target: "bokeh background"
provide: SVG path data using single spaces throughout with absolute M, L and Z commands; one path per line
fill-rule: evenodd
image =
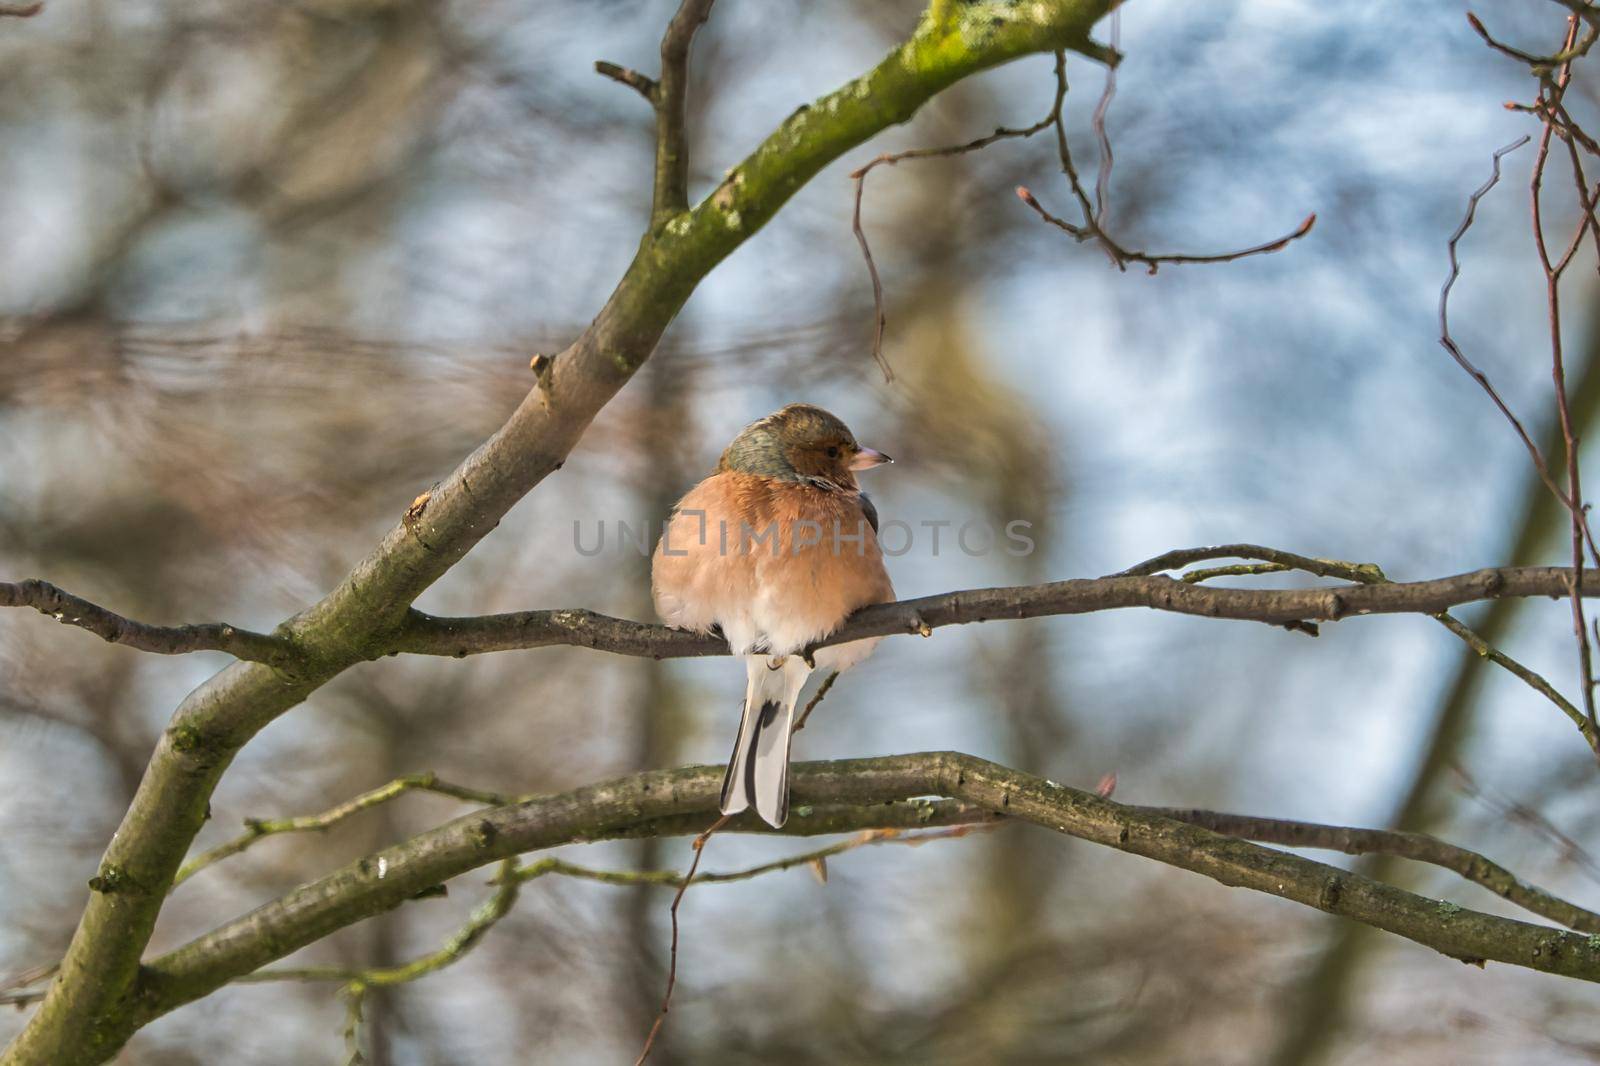
M 447 614 L 567 605 L 648 618 L 647 561 L 615 541 L 615 522 L 656 521 L 745 422 L 797 398 L 828 406 L 899 462 L 869 483 L 885 518 L 1034 524 L 1035 553 L 968 555 L 922 537 L 890 566 L 901 595 L 1107 573 L 1169 548 L 1243 539 L 1424 578 L 1502 562 L 1562 561 L 1565 536 L 1515 437 L 1435 339 L 1446 241 L 1495 149 L 1532 126 L 1500 105 L 1532 94 L 1525 70 L 1482 47 L 1457 0 L 1399 5 L 1132 0 L 1122 16 L 1110 226 L 1134 247 L 1213 252 L 1278 237 L 1315 210 L 1317 230 L 1285 252 L 1223 266 L 1116 272 L 1101 253 L 1043 225 L 1011 193 L 1025 183 L 1054 211 L 1070 206 L 1047 137 L 872 173 L 863 212 L 886 288 L 891 386 L 870 360 L 871 288 L 850 228 L 851 170 L 885 149 L 958 142 L 1045 114 L 1054 82 L 1045 56 L 975 78 L 821 174 L 700 288 L 644 371 L 605 412 L 567 463 L 420 603 Z M 649 205 L 650 114 L 638 98 L 591 71 L 602 57 L 653 73 L 666 0 L 301 0 L 291 3 L 52 0 L 43 15 L 0 28 L 0 577 L 40 576 L 136 618 L 269 627 L 326 591 L 412 501 L 494 428 L 531 384 L 527 359 L 575 337 L 627 264 Z M 1600 1058 L 1593 989 L 1517 969 L 1478 970 L 1303 909 L 1036 830 L 1012 827 L 961 840 L 851 852 L 821 885 L 803 870 L 690 892 L 664 1063 L 1558 1063 Z M 1555 708 L 1474 660 L 1425 618 L 1373 618 L 1325 626 L 1318 640 L 1263 626 L 1127 612 L 942 630 L 930 641 L 895 639 L 836 686 L 796 745 L 799 759 L 957 748 L 1088 788 L 1114 772 L 1120 800 L 1437 831 L 1590 906 L 1600 899 L 1594 759 Z M 647 767 L 725 759 L 744 681 L 727 659 L 660 664 L 554 648 L 457 661 L 395 659 L 355 669 L 262 732 L 223 780 L 201 846 L 233 836 L 242 818 L 313 812 L 411 770 L 503 792 L 554 791 Z M 54 960 L 67 941 L 98 857 L 173 706 L 225 659 L 145 657 L 23 611 L 0 614 L 0 977 Z M 660 1000 L 670 893 L 545 878 L 465 961 L 367 1001 L 371 1063 L 631 1062 Z M 692 193 L 700 195 L 793 108 L 867 68 L 917 20 L 909 0 L 723 1 L 694 47 Z M 1542 284 L 1527 228 L 1528 148 L 1515 156 L 1464 245 L 1455 334 L 1536 430 L 1552 421 Z M 328 986 L 252 985 L 227 989 L 140 1032 L 121 1062 L 260 1064 L 342 1062 L 343 1008 Z M 460 812 L 451 800 L 412 795 L 315 838 L 273 838 L 177 890 L 152 947 L 171 946 L 353 857 Z M 297 961 L 391 964 L 436 947 L 488 891 L 485 872 L 302 952 Z M 1545 602 L 1462 613 L 1571 692 L 1575 675 L 1567 609 Z M 1566 299 L 1577 418 L 1600 418 L 1594 256 L 1581 252 Z M 1563 30 L 1559 6 L 1488 0 L 1478 12 L 1503 36 L 1551 51 Z M 1092 171 L 1101 67 L 1072 57 L 1068 109 L 1079 166 Z M 616 867 L 684 867 L 685 839 L 566 849 L 575 860 Z M 705 867 L 722 870 L 802 848 L 797 842 L 717 837 Z M 1489 894 L 1423 870 L 1382 868 L 1408 886 L 1492 911 Z M 1580 68 L 1569 102 L 1588 115 L 1597 82 Z M 602 522 L 611 534 L 600 558 L 573 548 Z

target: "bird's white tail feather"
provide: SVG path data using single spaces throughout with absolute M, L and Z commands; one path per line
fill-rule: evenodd
M 788 770 L 790 743 L 797 698 L 811 671 L 799 655 L 788 655 L 776 669 L 771 656 L 757 655 L 747 657 L 747 690 L 739 732 L 723 785 L 720 804 L 723 814 L 736 814 L 753 805 L 761 818 L 773 827 L 782 827 L 788 814 Z

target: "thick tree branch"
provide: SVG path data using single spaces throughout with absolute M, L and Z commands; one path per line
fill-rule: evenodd
M 207 623 L 167 627 L 152 625 L 126 618 L 42 580 L 29 579 L 19 582 L 0 582 L 0 607 L 31 607 L 61 623 L 85 629 L 106 641 L 157 654 L 181 654 L 198 651 L 221 651 L 243 660 L 265 663 L 286 663 L 292 659 L 294 651 L 291 643 L 285 639 L 241 629 L 224 623 Z
M 21 1035 L 0 1056 L 0 1064 L 38 1063 L 65 1066 L 103 1062 L 115 1053 L 145 1014 L 132 995 L 144 949 L 173 878 L 206 816 L 211 793 L 237 751 L 259 730 L 348 667 L 387 651 L 413 600 L 459 561 L 523 496 L 561 465 L 593 418 L 648 358 L 665 329 L 706 274 L 769 221 L 794 193 L 831 161 L 888 127 L 905 121 L 930 98 L 965 77 L 1029 54 L 1090 49 L 1088 31 L 1113 5 L 1113 0 L 1042 0 L 1032 5 L 973 1 L 947 20 L 922 19 L 915 32 L 869 72 L 793 114 L 737 166 L 707 200 L 645 236 L 621 281 L 587 330 L 561 354 L 504 425 L 453 473 L 417 499 L 375 549 L 326 598 L 283 624 L 299 655 L 287 666 L 236 662 L 189 695 L 175 714 L 101 863 L 98 881 L 47 998 Z
M 1206 586 L 1161 575 L 1132 573 L 1035 585 L 966 590 L 869 607 L 855 613 L 837 632 L 815 645 L 819 648 L 866 637 L 916 633 L 954 624 L 1077 614 L 1132 607 L 1280 625 L 1375 614 L 1414 613 L 1430 615 L 1480 600 L 1539 596 L 1564 597 L 1570 588 L 1571 570 L 1557 567 L 1509 567 L 1484 569 L 1434 580 L 1350 585 L 1304 589 L 1243 589 Z M 384 651 L 460 656 L 496 651 L 570 645 L 629 655 L 668 658 L 730 654 L 725 640 L 658 625 L 620 619 L 581 609 L 561 609 L 459 618 L 437 617 L 414 611 Z M 1600 582 L 1583 589 L 1586 596 L 1600 595 Z
M 927 796 L 943 797 L 1211 877 L 1226 885 L 1249 888 L 1382 928 L 1466 962 L 1494 961 L 1600 982 L 1600 938 L 1502 918 L 1419 896 L 1350 872 L 1213 831 L 1196 822 L 1224 816 L 1128 806 L 962 754 L 945 752 L 795 765 L 793 832 L 810 833 L 814 811 L 825 808 L 878 812 L 886 802 L 914 812 Z M 478 867 L 526 852 L 573 842 L 703 826 L 715 811 L 723 767 L 704 766 L 646 773 L 466 816 L 336 871 L 145 965 L 133 992 L 136 1024 L 142 1024 L 346 926 L 406 901 L 420 891 Z M 1254 819 L 1235 827 L 1305 845 L 1314 833 L 1286 824 Z M 1393 843 L 1382 839 L 1341 841 L 1323 834 L 1324 844 Z

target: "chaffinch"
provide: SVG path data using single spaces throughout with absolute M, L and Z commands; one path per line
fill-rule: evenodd
M 859 444 L 840 418 L 808 404 L 792 404 L 747 426 L 724 451 L 715 472 L 688 492 L 671 511 L 652 559 L 652 593 L 657 613 L 670 625 L 706 634 L 720 630 L 735 654 L 746 657 L 747 687 L 740 728 L 722 788 L 720 809 L 731 816 L 753 805 L 761 819 L 778 828 L 788 814 L 788 763 L 796 700 L 814 666 L 840 671 L 866 658 L 877 644 L 877 637 L 819 649 L 809 664 L 800 652 L 832 632 L 858 607 L 895 599 L 877 538 L 878 513 L 856 484 L 855 472 L 891 462 L 888 456 Z

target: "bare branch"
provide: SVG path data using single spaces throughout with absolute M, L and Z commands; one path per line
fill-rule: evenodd
M 1540 87 L 1534 105 L 1509 105 L 1540 118 L 1542 129 L 1529 183 L 1534 243 L 1545 280 L 1552 378 L 1565 457 L 1566 490 L 1556 484 L 1545 458 L 1482 373 L 1466 359 L 1449 335 L 1447 312 L 1449 291 L 1459 273 L 1455 246 L 1471 224 L 1478 200 L 1499 181 L 1501 156 L 1527 142 L 1527 137 L 1495 153 L 1491 177 L 1471 196 L 1465 218 L 1449 241 L 1451 272 L 1440 294 L 1441 341 L 1457 362 L 1483 387 L 1523 440 L 1546 487 L 1563 503 L 1570 516 L 1572 578 L 1568 593 L 1576 646 L 1585 732 L 1600 759 L 1600 721 L 1597 716 L 1590 636 L 1586 622 L 1581 590 L 1586 545 L 1594 565 L 1600 566 L 1600 549 L 1589 526 L 1580 478 L 1579 445 L 1573 422 L 1566 383 L 1560 303 L 1560 282 L 1588 231 L 1600 253 L 1600 225 L 1577 146 L 1595 143 L 1574 121 L 1562 102 L 1571 78 L 1571 61 L 1588 53 L 1600 35 L 1600 22 L 1592 5 L 1571 0 L 1559 0 L 1570 11 L 1559 53 L 1540 57 L 1497 41 L 1474 15 L 1468 13 L 1469 24 L 1491 48 L 1529 66 Z M 1546 238 L 1541 198 L 1552 138 L 1559 136 L 1566 144 L 1578 201 L 1582 209 L 1580 220 L 1564 251 L 1553 260 Z
M 804 728 L 810 716 L 814 710 L 824 699 L 841 674 L 836 670 L 829 673 L 797 718 L 791 733 L 797 733 Z
M 1016 190 L 1017 196 L 1046 222 L 1063 230 L 1080 242 L 1094 240 L 1100 244 L 1118 267 L 1125 270 L 1128 263 L 1139 263 L 1146 266 L 1150 274 L 1155 274 L 1162 264 L 1210 264 L 1230 262 L 1243 258 L 1275 252 L 1308 235 L 1316 223 L 1316 214 L 1309 214 L 1294 231 L 1269 242 L 1229 252 L 1210 254 L 1158 253 L 1126 249 L 1097 228 L 1092 221 L 1082 224 L 1070 223 L 1046 210 L 1028 188 L 1020 186 Z
M 667 1018 L 676 981 L 679 943 L 680 935 L 678 913 L 687 888 L 696 881 L 696 873 L 706 845 L 714 834 L 729 823 L 732 815 L 724 814 L 694 838 L 692 845 L 693 857 L 687 874 L 679 883 L 669 909 L 671 929 L 669 965 L 666 984 L 661 1005 L 633 1066 L 642 1066 L 648 1058 Z
M 874 325 L 871 350 L 874 359 L 884 376 L 885 383 L 892 383 L 894 379 L 893 371 L 882 351 L 884 334 L 887 323 L 881 279 L 861 222 L 861 211 L 865 177 L 871 166 L 880 161 L 891 162 L 891 156 L 880 156 L 874 163 L 853 173 L 855 192 L 852 216 L 852 230 L 864 257 L 872 285 L 874 304 Z
M 1344 827 L 1297 821 L 1239 815 L 1193 809 L 1140 808 L 1167 817 L 1243 839 L 1300 848 L 1331 850 L 1353 855 L 1384 854 L 1437 866 L 1451 871 L 1530 912 L 1584 933 L 1600 933 L 1600 915 L 1524 882 L 1504 868 L 1480 854 L 1422 833 Z
M 293 643 L 283 638 L 244 630 L 221 622 L 165 627 L 131 620 L 42 580 L 30 579 L 19 582 L 0 582 L 0 607 L 30 607 L 64 624 L 83 628 L 108 642 L 158 654 L 183 654 L 200 651 L 222 651 L 244 661 L 281 665 L 294 659 Z
M 1508 823 L 1520 829 L 1526 829 L 1555 845 L 1561 861 L 1577 865 L 1591 881 L 1600 884 L 1600 863 L 1584 846 L 1553 823 L 1546 815 L 1530 804 L 1508 796 L 1491 795 L 1491 790 L 1482 785 L 1462 766 L 1458 764 L 1450 767 L 1457 786 L 1464 795 L 1481 804 Z
M 1545 56 L 1536 55 L 1503 43 L 1492 36 L 1478 17 L 1472 11 L 1465 14 L 1471 27 L 1489 47 L 1513 59 L 1526 64 L 1535 69 L 1535 73 L 1546 72 L 1587 54 L 1600 36 L 1600 25 L 1595 18 L 1595 9 L 1577 0 L 1554 0 L 1582 17 L 1589 25 L 1589 30 L 1580 42 L 1574 36 L 1569 38 L 1558 52 Z
M 858 834 L 848 842 L 745 870 L 696 876 L 696 883 L 726 883 L 811 862 L 870 843 L 895 842 L 914 844 L 1002 824 L 1004 817 L 979 806 L 955 800 L 918 799 L 871 805 L 826 803 L 797 806 L 788 825 L 777 830 L 751 814 L 730 820 L 725 831 L 772 836 L 808 837 L 846 833 Z M 617 885 L 679 885 L 683 876 L 669 871 L 603 871 L 550 858 L 509 872 L 524 881 L 549 873 Z M 706 822 L 703 813 L 690 813 L 649 818 L 610 834 L 616 839 L 697 835 Z M 45 988 L 30 988 L 56 975 L 60 964 L 49 964 L 18 973 L 0 985 L 0 1005 L 24 1006 L 44 998 Z M 374 971 L 334 968 L 260 971 L 235 979 L 240 982 L 286 980 L 351 980 Z M 459 797 L 473 801 L 496 794 L 461 788 Z M 452 790 L 443 794 L 457 795 L 456 786 L 445 786 Z M 532 796 L 504 802 L 526 802 Z M 932 827 L 950 827 L 948 834 Z M 396 983 L 382 978 L 373 983 Z M 412 899 L 428 894 L 427 888 Z M 495 882 L 509 873 L 503 870 Z
M 1369 924 L 1467 961 L 1494 961 L 1600 982 L 1600 954 L 1588 937 L 1445 904 L 1302 857 L 1245 842 L 1155 810 L 1130 806 L 956 753 L 944 752 L 793 766 L 793 831 L 805 833 L 815 804 L 879 812 L 887 800 L 911 809 L 927 795 L 950 798 L 1066 834 Z M 356 921 L 402 903 L 423 889 L 483 865 L 579 839 L 598 840 L 646 832 L 672 818 L 683 832 L 716 810 L 723 767 L 705 766 L 647 773 L 469 815 L 360 860 L 144 965 L 136 981 L 136 1009 L 145 1022 Z M 1523 899 L 1551 910 L 1552 899 L 1522 894 Z M 1482 866 L 1477 872 L 1492 883 L 1500 875 Z M 1462 860 L 1462 853 L 1429 852 L 1452 861 Z
M 636 91 L 654 106 L 657 98 L 658 84 L 652 79 L 634 70 L 606 61 L 596 61 L 594 65 L 596 72 L 603 76 L 620 83 Z
M 1180 569 L 1197 562 L 1231 558 L 1260 560 L 1278 565 L 1286 569 L 1301 570 L 1317 576 L 1338 578 L 1361 583 L 1380 583 L 1388 580 L 1378 565 L 1314 557 L 1250 543 L 1231 543 L 1220 545 L 1170 550 L 1115 573 L 1110 577 L 1147 576 Z
M 43 2 L 35 2 L 26 4 L 0 3 L 0 17 L 30 18 L 42 12 L 44 7 Z
M 437 950 L 399 966 L 356 969 L 333 967 L 309 967 L 260 970 L 237 978 L 237 983 L 256 983 L 290 981 L 339 981 L 354 986 L 352 991 L 407 983 L 443 969 L 459 960 L 481 941 L 490 928 L 509 913 L 517 900 L 523 878 L 515 877 L 516 864 L 514 858 L 503 861 L 494 882 L 499 887 L 492 896 L 472 912 L 466 923 Z
M 287 833 L 322 832 L 361 812 L 377 806 L 410 791 L 425 791 L 485 806 L 504 806 L 524 798 L 483 791 L 442 781 L 431 771 L 401 777 L 317 814 L 277 819 L 245 819 L 246 832 L 185 862 L 174 877 L 173 889 L 203 869 L 242 852 L 264 837 Z
M 966 590 L 867 607 L 855 613 L 841 628 L 809 650 L 867 637 L 915 633 L 955 624 L 1088 613 L 1132 607 L 1277 625 L 1310 621 L 1335 621 L 1357 615 L 1402 613 L 1433 614 L 1468 603 L 1509 597 L 1566 596 L 1572 571 L 1557 567 L 1507 567 L 1485 569 L 1434 580 L 1362 584 L 1310 589 L 1242 589 L 1193 584 L 1160 575 L 1126 574 L 1032 585 Z M 672 658 L 731 654 L 722 638 L 617 618 L 582 609 L 557 609 L 449 619 L 415 612 L 382 652 L 461 656 L 498 651 L 567 645 L 641 657 Z M 1600 595 L 1600 584 L 1585 584 L 1584 596 Z
M 516 869 L 515 876 L 524 881 L 552 874 L 621 887 L 645 886 L 681 887 L 687 884 L 725 884 L 746 881 L 765 874 L 784 871 L 830 858 L 867 846 L 890 844 L 917 846 L 931 841 L 961 837 L 976 831 L 992 829 L 1003 823 L 992 821 L 960 825 L 947 829 L 911 832 L 898 828 L 869 829 L 838 843 L 739 870 L 690 874 L 669 870 L 620 871 L 590 868 L 555 858 L 547 858 Z
M 1095 191 L 1095 210 L 1091 220 L 1095 229 L 1104 232 L 1106 211 L 1109 203 L 1109 182 L 1114 163 L 1114 156 L 1106 125 L 1107 114 L 1116 92 L 1116 65 L 1108 65 L 1106 69 L 1103 91 L 1094 111 L 1091 124 L 1096 136 L 1100 155 Z M 1116 49 L 1120 44 L 1120 8 L 1111 13 L 1109 24 L 1109 36 L 1111 48 Z M 1058 120 L 1060 115 L 1059 107 L 1057 113 Z
M 1094 199 L 1092 203 L 1074 164 L 1066 132 L 1063 100 L 1066 90 L 1066 77 L 1063 56 L 1059 53 L 1056 71 L 1058 87 L 1055 107 L 1051 116 L 1060 164 L 1082 217 L 1081 223 L 1071 223 L 1045 209 L 1027 187 L 1019 186 L 1015 191 L 1019 198 L 1045 221 L 1067 233 L 1079 242 L 1094 241 L 1118 269 L 1125 271 L 1129 263 L 1142 263 L 1153 276 L 1162 264 L 1193 264 L 1230 262 L 1245 257 L 1275 252 L 1310 233 L 1317 216 L 1310 213 L 1295 231 L 1276 240 L 1233 252 L 1203 255 L 1177 254 L 1158 254 L 1128 249 L 1110 235 L 1104 224 L 1109 208 L 1109 182 L 1114 159 L 1106 125 L 1109 108 L 1115 94 L 1115 64 L 1109 64 L 1103 91 L 1093 113 L 1092 124 L 1100 154 Z M 1112 11 L 1112 50 L 1115 55 L 1120 33 L 1119 11 Z
M 887 322 L 881 279 L 861 221 L 862 204 L 866 177 L 878 166 L 895 165 L 902 161 L 955 157 L 980 150 L 1001 140 L 1016 138 L 1029 138 L 1056 123 L 1060 113 L 1067 87 L 1064 71 L 1065 53 L 1059 50 L 1055 54 L 1055 70 L 1056 90 L 1052 108 L 1043 119 L 1027 127 L 1014 128 L 1000 127 L 990 134 L 962 144 L 937 148 L 916 149 L 882 154 L 851 173 L 850 177 L 854 183 L 854 200 L 852 216 L 852 230 L 862 252 L 873 288 L 874 304 L 874 328 L 872 344 L 872 353 L 888 384 L 894 380 L 893 370 L 882 353 L 883 338 Z
M 694 34 L 709 16 L 713 0 L 683 0 L 662 38 L 660 49 L 662 71 L 653 96 L 657 117 L 657 137 L 652 225 L 657 226 L 688 209 L 688 175 L 689 159 L 686 124 L 686 104 L 688 81 L 688 57 Z
M 1179 575 L 1179 580 L 1192 585 L 1220 577 L 1237 576 L 1258 576 L 1275 573 L 1292 572 L 1295 568 L 1286 564 L 1273 562 L 1251 563 L 1232 564 L 1189 571 Z
M 1252 544 L 1232 544 L 1222 546 L 1175 550 L 1139 564 L 1115 576 L 1144 575 L 1178 568 L 1202 561 L 1223 558 L 1243 558 L 1267 560 L 1258 564 L 1239 564 L 1203 569 L 1182 574 L 1179 579 L 1186 583 L 1197 583 L 1220 576 L 1241 576 L 1299 570 L 1323 577 L 1343 579 L 1365 585 L 1388 584 L 1389 580 L 1376 564 L 1359 564 L 1335 560 L 1313 558 Z M 1480 635 L 1444 611 L 1427 613 L 1480 656 L 1507 670 L 1556 706 L 1576 725 L 1588 744 L 1600 757 L 1600 735 L 1587 716 L 1564 697 L 1545 678 L 1494 647 Z M 1301 620 L 1285 627 L 1316 635 L 1315 625 Z
M 1449 297 L 1460 272 L 1457 246 L 1475 220 L 1476 210 L 1483 197 L 1497 185 L 1501 177 L 1501 161 L 1504 156 L 1529 143 L 1532 137 L 1525 135 L 1493 152 L 1491 176 L 1470 195 L 1465 215 L 1447 243 L 1450 272 L 1440 292 L 1439 308 L 1440 342 L 1460 367 L 1477 382 L 1512 426 L 1525 446 L 1541 478 L 1550 491 L 1570 509 L 1573 503 L 1554 481 L 1544 456 L 1522 423 L 1510 409 L 1484 373 L 1468 359 L 1452 337 L 1449 325 Z

